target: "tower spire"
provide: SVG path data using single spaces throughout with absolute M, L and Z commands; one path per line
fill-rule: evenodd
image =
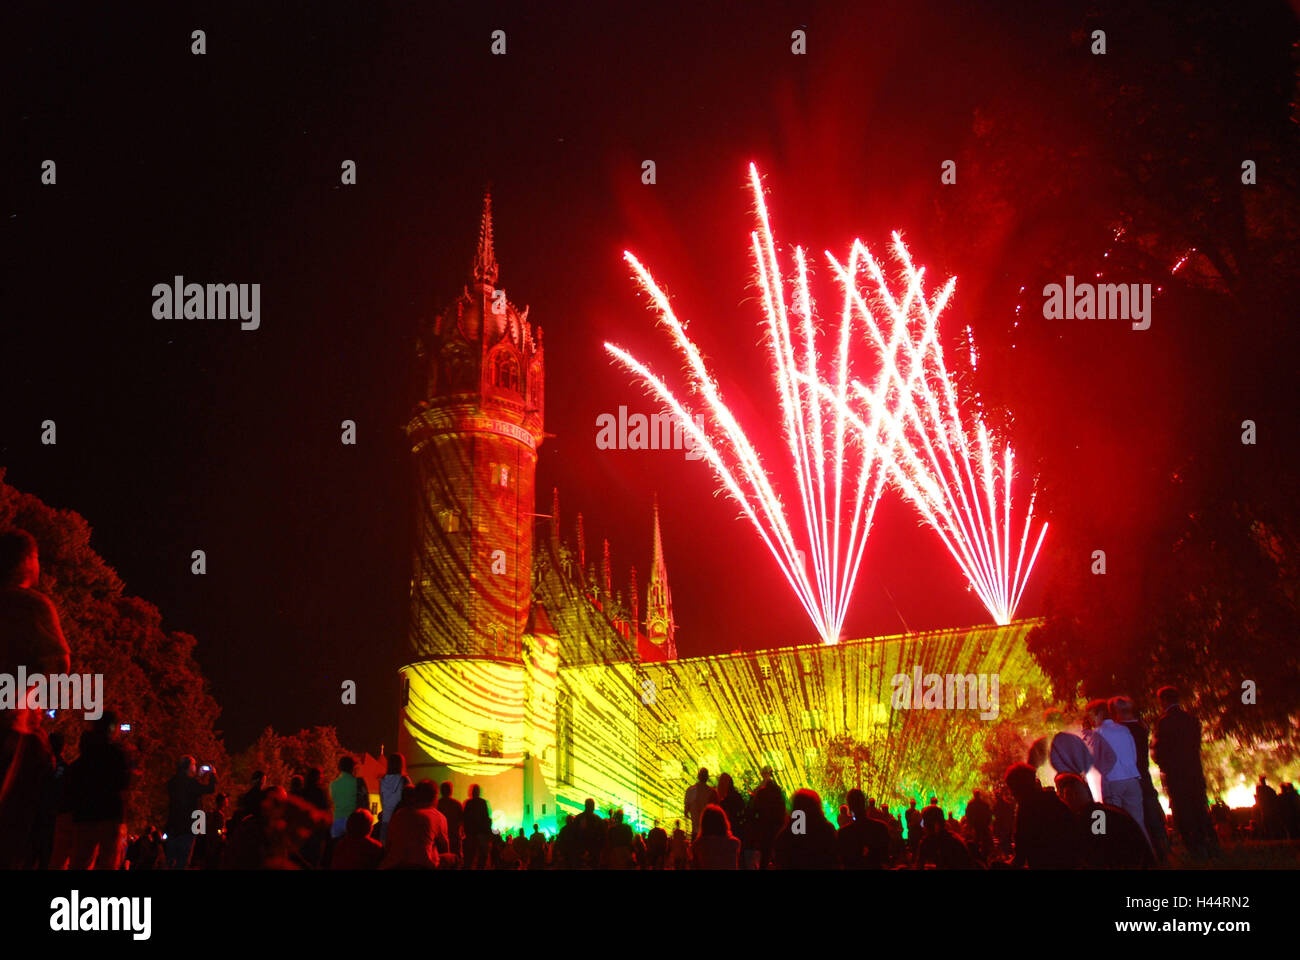
M 472 271 L 473 278 L 476 282 L 489 284 L 494 286 L 498 278 L 498 266 L 495 256 L 493 244 L 493 233 L 490 190 L 485 190 L 483 210 L 480 225 L 478 244 Z
M 675 623 L 673 616 L 660 528 L 657 493 L 654 500 L 653 545 L 646 606 L 646 635 L 651 642 L 661 646 L 669 659 L 676 659 L 675 636 Z

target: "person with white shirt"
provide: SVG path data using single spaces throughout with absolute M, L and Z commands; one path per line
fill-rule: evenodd
M 1091 728 L 1084 734 L 1102 778 L 1102 802 L 1119 807 L 1132 816 L 1145 833 L 1141 782 L 1137 764 L 1136 747 L 1132 734 L 1127 728 L 1110 718 L 1108 701 L 1099 699 L 1087 703 L 1086 712 Z

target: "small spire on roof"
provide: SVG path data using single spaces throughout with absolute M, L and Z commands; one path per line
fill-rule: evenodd
M 485 190 L 483 211 L 480 226 L 478 244 L 472 274 L 475 281 L 495 285 L 499 272 L 493 246 L 493 235 L 490 191 Z

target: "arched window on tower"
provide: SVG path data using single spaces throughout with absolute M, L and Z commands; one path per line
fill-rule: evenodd
M 497 354 L 493 360 L 491 375 L 491 383 L 495 387 L 517 393 L 520 392 L 520 377 L 519 364 L 511 354 L 503 351 Z

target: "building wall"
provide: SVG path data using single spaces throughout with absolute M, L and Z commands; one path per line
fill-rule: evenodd
M 571 759 L 564 758 L 564 743 L 557 743 L 559 769 L 571 768 L 570 776 L 558 776 L 554 790 L 562 812 L 576 812 L 588 796 L 603 810 L 620 806 L 628 819 L 645 827 L 657 820 L 668 826 L 682 815 L 683 795 L 701 765 L 709 768 L 712 778 L 725 769 L 743 790 L 756 781 L 761 767 L 770 765 L 787 793 L 808 785 L 820 790 L 827 805 L 844 802 L 828 785 L 855 784 L 892 805 L 936 795 L 946 807 L 961 809 L 972 790 L 989 782 L 984 772 L 996 740 L 1019 721 L 1013 716 L 1023 703 L 1050 698 L 1050 687 L 1024 646 L 1032 620 L 1008 625 L 845 642 L 832 647 L 816 645 L 651 664 L 592 664 L 559 668 L 559 702 L 566 716 L 557 721 L 557 740 L 568 734 Z M 908 707 L 895 706 L 895 675 L 912 676 L 919 665 L 923 679 L 932 676 L 955 694 L 938 709 L 916 709 L 906 689 Z M 996 717 L 983 718 L 977 702 L 964 707 L 969 675 L 991 695 L 993 677 L 997 678 Z M 1031 739 L 1027 730 L 1010 730 L 1013 739 Z
M 642 788 L 638 806 L 644 819 L 670 821 L 681 817 L 684 793 L 700 766 L 730 772 L 741 789 L 756 780 L 759 768 L 768 765 L 786 792 L 808 785 L 828 793 L 827 783 L 856 785 L 892 805 L 936 795 L 946 807 L 962 807 L 971 790 L 986 783 L 982 770 L 999 727 L 1014 722 L 1011 715 L 1026 701 L 1050 695 L 1048 683 L 1026 650 L 1025 639 L 1034 620 L 1009 625 L 862 640 L 642 665 L 641 676 L 652 685 L 653 701 L 638 697 L 638 758 Z M 947 709 L 895 708 L 893 677 L 912 673 L 919 664 L 924 675 L 984 677 L 986 693 L 997 676 L 997 717 L 983 720 L 978 709 Z M 823 802 L 837 809 L 843 797 L 823 796 Z M 966 684 L 951 683 L 965 700 Z

